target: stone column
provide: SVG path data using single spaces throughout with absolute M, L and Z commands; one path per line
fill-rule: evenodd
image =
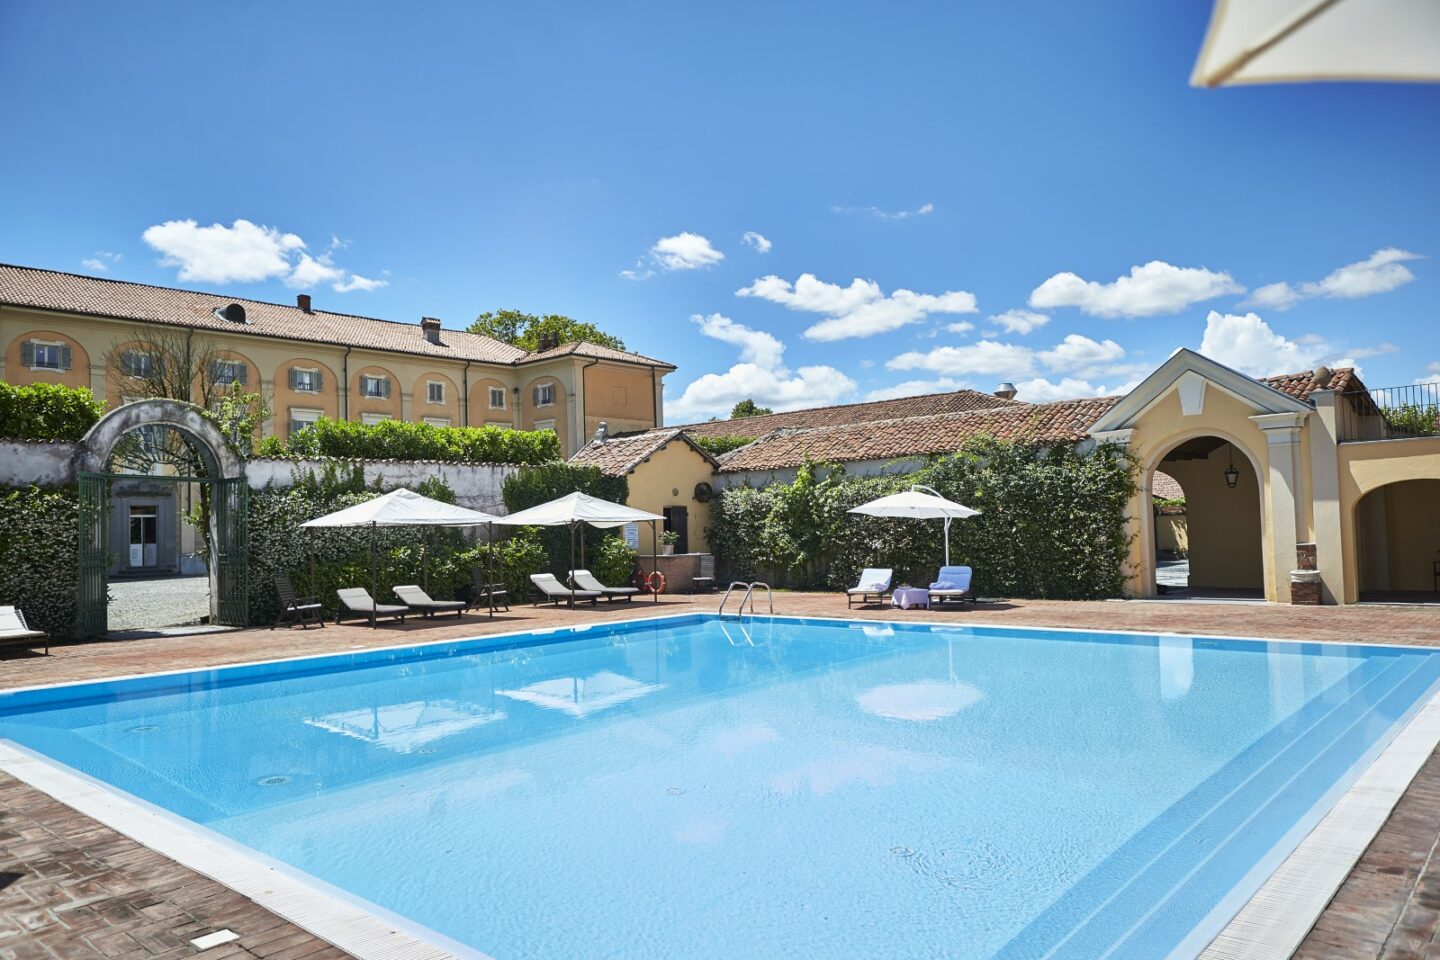
M 411 392 L 402 390 L 401 396 L 402 406 L 400 419 L 405 422 L 412 422 L 413 412 L 413 395 Z
M 1267 599 L 1277 602 L 1289 602 L 1289 571 L 1293 570 L 1300 533 L 1304 528 L 1303 475 L 1300 438 L 1307 412 L 1255 415 L 1250 418 L 1265 434 L 1268 450 L 1268 495 L 1266 506 L 1268 525 L 1272 535 L 1270 546 L 1270 568 L 1271 582 L 1266 585 Z
M 1126 530 L 1131 540 L 1128 577 L 1128 594 L 1133 597 L 1153 597 L 1156 593 L 1155 570 L 1155 536 L 1153 516 L 1147 516 L 1150 499 L 1150 486 L 1153 479 L 1153 470 L 1137 478 L 1137 491 L 1131 502 L 1125 518 Z M 1097 446 L 1109 445 L 1122 452 L 1136 452 L 1131 449 L 1133 427 L 1117 430 L 1092 433 L 1091 437 Z
M 1311 491 L 1314 519 L 1314 537 L 1321 595 L 1325 603 L 1344 603 L 1344 551 L 1340 497 L 1337 415 L 1338 392 L 1331 390 L 1317 390 L 1310 396 L 1316 407 L 1316 416 L 1310 420 L 1309 441 Z

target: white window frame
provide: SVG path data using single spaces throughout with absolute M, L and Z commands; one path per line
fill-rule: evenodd
M 489 409 L 496 410 L 503 410 L 507 409 L 506 389 L 503 387 L 495 387 L 491 386 L 488 391 L 488 403 Z M 495 401 L 498 395 L 500 402 L 498 405 Z
M 534 430 L 539 431 L 548 430 L 552 432 L 556 432 L 556 419 L 547 419 L 545 420 L 537 420 L 534 425 Z
M 394 419 L 389 414 L 381 413 L 366 412 L 361 414 L 360 419 L 361 423 L 365 425 L 373 425 Z
M 290 408 L 287 429 L 292 437 L 297 431 L 294 424 L 300 423 L 306 426 L 316 423 L 323 414 L 323 410 L 306 408 Z
M 28 341 L 32 347 L 32 363 L 29 370 L 36 371 L 64 372 L 62 350 L 67 344 L 63 341 L 45 341 L 32 339 Z M 54 349 L 56 362 L 53 366 L 39 363 L 41 349 Z
M 434 427 L 447 428 L 451 426 L 451 422 L 450 418 L 444 417 L 425 417 L 421 420 L 426 424 Z
M 300 385 L 297 377 L 297 385 L 293 392 L 311 394 L 320 394 L 320 389 L 314 386 L 314 380 L 309 387 Z M 317 378 L 320 373 L 319 368 L 313 368 L 293 367 L 292 370 L 298 375 L 311 375 Z
M 361 374 L 359 380 L 359 393 L 362 398 L 371 399 L 387 399 L 383 385 L 389 381 L 388 376 L 368 374 Z M 367 391 L 367 383 L 376 385 L 377 392 L 372 393 Z
M 427 380 L 426 402 L 430 405 L 444 405 L 446 401 L 445 381 Z M 438 400 L 435 394 L 438 387 Z
M 555 405 L 555 383 L 551 383 L 539 384 L 535 386 L 534 391 L 542 396 L 548 396 L 548 399 L 540 400 L 536 400 L 535 407 L 547 407 Z

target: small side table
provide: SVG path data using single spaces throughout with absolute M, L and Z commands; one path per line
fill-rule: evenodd
M 891 599 L 891 605 L 900 609 L 921 608 L 930 609 L 930 597 L 929 592 L 926 588 L 902 587 L 894 589 Z

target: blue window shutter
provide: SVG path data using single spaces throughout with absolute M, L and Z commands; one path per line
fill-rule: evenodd
M 60 368 L 63 370 L 69 370 L 72 366 L 72 347 L 65 345 L 60 348 Z
M 23 366 L 28 367 L 32 367 L 34 363 L 35 346 L 33 342 L 26 341 L 22 344 L 21 361 Z

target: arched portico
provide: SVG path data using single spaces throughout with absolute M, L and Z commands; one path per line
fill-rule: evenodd
M 166 428 L 179 434 L 194 453 L 198 468 L 194 477 L 173 470 L 145 476 L 146 482 L 200 483 L 209 488 L 207 504 L 210 553 L 207 559 L 211 623 L 244 625 L 248 614 L 247 529 L 248 486 L 243 473 L 243 463 L 214 423 L 197 405 L 169 399 L 148 399 L 124 405 L 103 416 L 80 441 L 74 458 L 79 488 L 79 582 L 77 590 L 77 634 L 82 637 L 103 633 L 107 628 L 107 570 L 111 553 L 109 522 L 111 487 L 122 474 L 114 472 L 112 460 L 126 438 L 147 428 Z

